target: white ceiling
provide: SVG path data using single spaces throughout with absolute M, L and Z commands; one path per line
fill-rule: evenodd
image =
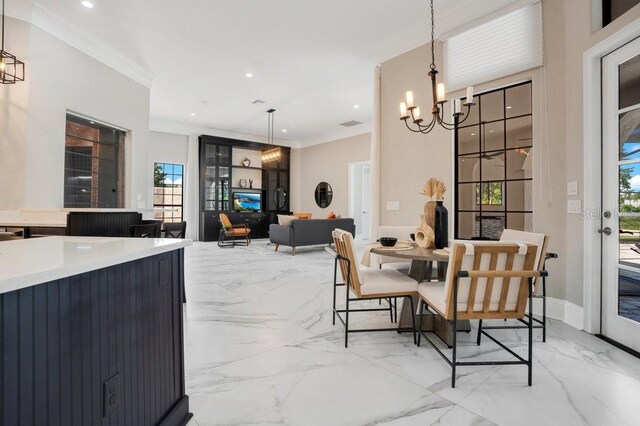
M 374 67 L 381 62 L 428 42 L 428 0 L 93 0 L 94 9 L 83 8 L 80 0 L 35 0 L 68 26 L 106 44 L 153 74 L 151 93 L 151 114 L 153 122 L 170 122 L 200 128 L 207 128 L 262 136 L 266 135 L 268 108 L 276 108 L 276 139 L 305 145 L 370 130 Z M 436 0 L 436 32 L 443 33 L 514 2 L 518 0 Z M 7 0 L 8 14 L 22 16 L 30 2 L 23 0 Z M 339 123 L 357 119 L 365 124 L 349 129 L 342 128 Z M 254 99 L 266 100 L 267 104 L 251 105 Z M 244 76 L 249 72 L 255 76 L 251 80 Z

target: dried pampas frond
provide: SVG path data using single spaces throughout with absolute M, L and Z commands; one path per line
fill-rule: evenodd
M 435 196 L 437 200 L 444 199 L 444 195 L 446 191 L 446 186 L 443 182 L 436 178 L 429 178 L 425 184 L 420 194 L 427 196 L 431 199 Z

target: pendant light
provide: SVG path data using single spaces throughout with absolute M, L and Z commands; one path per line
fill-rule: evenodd
M 20 81 L 24 81 L 25 67 L 25 63 L 17 59 L 15 55 L 5 51 L 5 0 L 2 0 L 2 10 L 1 23 L 2 27 L 0 49 L 0 84 L 14 84 Z
M 270 148 L 262 152 L 262 162 L 263 164 L 281 160 L 282 152 L 280 147 L 274 147 L 274 117 L 275 109 L 270 109 L 267 111 L 268 115 L 268 144 Z
M 431 59 L 430 70 L 428 74 L 431 80 L 432 93 L 433 101 L 431 110 L 432 118 L 425 126 L 424 120 L 421 116 L 420 107 L 414 104 L 414 98 L 412 90 L 406 93 L 406 102 L 400 103 L 400 120 L 404 121 L 408 129 L 413 132 L 426 134 L 430 132 L 438 125 L 448 130 L 452 130 L 468 118 L 471 107 L 475 105 L 473 101 L 473 87 L 467 87 L 465 104 L 459 99 L 455 99 L 453 103 L 453 111 L 454 123 L 447 123 L 444 118 L 444 105 L 447 103 L 444 83 L 437 83 L 437 76 L 438 72 L 435 62 L 435 32 L 434 1 L 430 0 L 431 20 Z M 463 104 L 466 108 L 466 113 L 464 119 L 462 109 Z M 414 126 L 410 126 L 409 122 L 413 122 Z

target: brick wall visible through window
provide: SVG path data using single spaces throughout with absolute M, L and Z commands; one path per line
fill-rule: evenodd
M 168 222 L 179 222 L 183 220 L 183 173 L 184 169 L 183 165 L 166 163 L 154 163 L 154 209 L 158 209 L 154 213 L 154 218 Z
M 68 114 L 66 124 L 64 186 L 64 207 L 71 208 L 124 208 L 124 148 L 125 132 L 88 120 Z

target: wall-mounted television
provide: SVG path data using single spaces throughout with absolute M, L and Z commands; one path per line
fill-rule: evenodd
M 235 192 L 233 195 L 233 206 L 234 211 L 239 212 L 261 212 L 261 193 Z

